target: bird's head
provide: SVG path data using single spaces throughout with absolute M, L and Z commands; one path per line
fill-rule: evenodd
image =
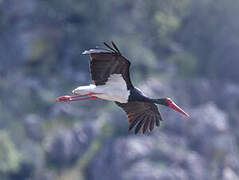
M 156 100 L 155 103 L 163 105 L 168 107 L 176 111 L 177 111 L 182 114 L 186 116 L 187 117 L 189 117 L 189 115 L 185 112 L 178 106 L 169 98 L 167 97 L 168 98 L 164 98 L 158 99 Z

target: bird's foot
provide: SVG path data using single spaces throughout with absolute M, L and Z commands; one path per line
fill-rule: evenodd
M 67 96 L 61 96 L 57 98 L 56 97 L 56 102 L 62 102 L 60 101 L 68 102 L 72 100 L 71 96 L 65 95 Z
M 61 102 L 61 101 L 65 102 L 76 101 L 85 100 L 92 99 L 96 99 L 99 97 L 93 96 L 92 97 L 93 93 L 89 93 L 91 94 L 83 95 L 69 96 L 67 95 L 58 97 L 57 99 L 56 97 L 56 102 Z M 79 97 L 83 97 L 84 98 L 79 98 Z

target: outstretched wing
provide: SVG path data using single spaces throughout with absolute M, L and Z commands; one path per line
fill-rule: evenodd
M 154 125 L 159 126 L 160 124 L 160 120 L 162 120 L 162 118 L 160 114 L 156 105 L 152 103 L 136 101 L 132 101 L 127 103 L 122 103 L 116 102 L 117 105 L 123 109 L 126 113 L 128 117 L 128 120 L 130 124 L 128 129 L 130 130 L 135 126 L 136 126 L 135 131 L 135 133 L 136 135 L 142 126 L 142 133 L 144 134 L 147 129 L 149 129 L 149 131 L 152 131 L 154 127 Z
M 82 54 L 90 54 L 91 59 L 90 64 L 90 69 L 91 77 L 94 82 L 95 85 L 104 85 L 107 81 L 111 74 L 121 74 L 126 83 L 128 89 L 132 88 L 133 86 L 130 79 L 129 69 L 130 67 L 130 63 L 126 58 L 122 56 L 119 50 L 116 45 L 112 42 L 113 47 L 105 43 L 104 43 L 107 49 L 91 49 L 87 51 L 86 51 Z

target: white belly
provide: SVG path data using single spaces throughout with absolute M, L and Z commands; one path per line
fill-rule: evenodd
M 91 84 L 92 85 L 86 86 L 81 86 L 77 88 L 74 90 L 73 91 L 74 94 L 79 94 L 79 95 L 91 93 L 100 93 L 93 96 L 95 96 L 99 98 L 111 101 L 116 101 L 122 103 L 126 103 L 128 102 L 128 98 L 130 94 L 129 90 L 127 90 L 127 86 L 121 74 L 112 74 L 108 79 L 108 80 L 105 85 L 100 85 L 96 86 Z

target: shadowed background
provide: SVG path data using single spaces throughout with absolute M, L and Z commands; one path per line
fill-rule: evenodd
M 239 0 L 155 0 L 151 1 L 139 0 L 132 1 L 124 0 L 119 1 L 81 0 L 0 0 L 0 180 L 122 180 L 200 180 L 232 180 L 239 179 L 239 120 L 239 60 Z M 165 107 L 159 107 L 165 121 L 151 133 L 144 135 L 136 135 L 127 131 L 128 123 L 124 112 L 113 103 L 100 100 L 66 103 L 55 103 L 55 97 L 71 93 L 72 89 L 80 85 L 86 85 L 91 82 L 88 66 L 89 57 L 81 55 L 84 50 L 100 45 L 105 41 L 109 42 L 115 41 L 123 54 L 132 62 L 131 75 L 134 85 L 142 89 L 147 95 L 154 97 L 170 97 L 191 116 L 190 120 Z

